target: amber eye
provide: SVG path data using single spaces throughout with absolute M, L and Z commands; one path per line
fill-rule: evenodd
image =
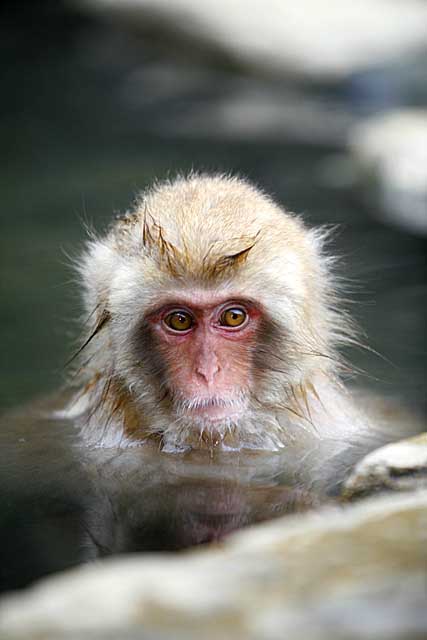
M 228 308 L 221 314 L 220 319 L 220 324 L 223 326 L 232 328 L 241 326 L 245 321 L 247 317 L 247 313 L 243 309 L 239 308 Z
M 164 321 L 166 325 L 175 331 L 185 331 L 189 329 L 193 326 L 193 318 L 188 312 L 184 311 L 174 311 L 165 317 Z

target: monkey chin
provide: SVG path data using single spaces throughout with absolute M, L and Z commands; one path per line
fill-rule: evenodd
M 171 450 L 175 448 L 200 446 L 210 448 L 220 446 L 224 448 L 240 448 L 241 443 L 237 446 L 240 439 L 238 435 L 241 430 L 241 425 L 248 413 L 248 402 L 242 394 L 235 398 L 212 397 L 187 399 L 183 398 L 177 399 L 174 406 L 176 417 L 173 428 L 179 432 L 179 437 L 170 439 L 168 428 L 164 435 L 164 440 L 168 443 L 167 448 Z
M 218 398 L 186 400 L 180 399 L 175 406 L 174 416 L 168 426 L 162 430 L 162 450 L 169 453 L 173 453 L 193 449 L 207 449 L 212 451 L 217 448 L 226 451 L 233 451 L 245 449 L 251 449 L 277 451 L 282 448 L 284 444 L 278 433 L 273 429 L 266 430 L 260 419 L 251 409 L 248 399 L 243 397 L 228 399 Z
M 221 416 L 207 416 L 202 413 L 198 415 L 182 415 L 162 431 L 162 450 L 167 453 L 177 453 L 194 449 L 207 449 L 212 452 L 217 448 L 223 451 L 257 450 L 278 451 L 285 446 L 278 433 L 266 431 L 254 418 L 249 415 L 231 413 Z

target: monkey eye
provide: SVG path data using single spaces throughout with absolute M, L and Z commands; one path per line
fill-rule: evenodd
M 235 328 L 239 327 L 244 324 L 247 318 L 247 313 L 243 309 L 236 307 L 232 307 L 223 311 L 220 317 L 219 324 L 225 327 Z
M 192 327 L 194 323 L 193 319 L 190 313 L 187 312 L 187 311 L 181 310 L 170 312 L 164 319 L 164 322 L 167 326 L 175 331 L 186 331 Z

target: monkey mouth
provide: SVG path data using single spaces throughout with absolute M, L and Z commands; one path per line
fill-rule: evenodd
M 235 421 L 240 417 L 246 405 L 243 396 L 226 398 L 215 396 L 209 397 L 183 398 L 179 398 L 175 405 L 178 414 L 182 417 L 190 417 L 197 418 L 211 422 L 228 421 Z

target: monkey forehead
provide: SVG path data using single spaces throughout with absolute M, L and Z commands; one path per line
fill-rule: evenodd
M 192 245 L 196 244 L 235 240 L 243 236 L 256 235 L 265 225 L 286 224 L 286 218 L 281 209 L 266 195 L 252 185 L 239 178 L 223 176 L 193 176 L 189 178 L 181 178 L 169 183 L 163 183 L 142 196 L 137 212 L 141 218 L 150 219 L 168 231 L 168 240 L 177 243 L 184 238 Z
M 136 210 L 118 223 L 115 233 L 117 251 L 123 255 L 133 255 L 147 258 L 155 264 L 156 270 L 176 276 L 213 282 L 227 279 L 232 271 L 258 271 L 271 268 L 279 268 L 276 263 L 280 261 L 280 271 L 296 270 L 298 263 L 311 260 L 313 249 L 310 235 L 300 220 L 281 209 L 255 187 L 239 179 L 220 176 L 201 176 L 162 184 L 143 196 Z

